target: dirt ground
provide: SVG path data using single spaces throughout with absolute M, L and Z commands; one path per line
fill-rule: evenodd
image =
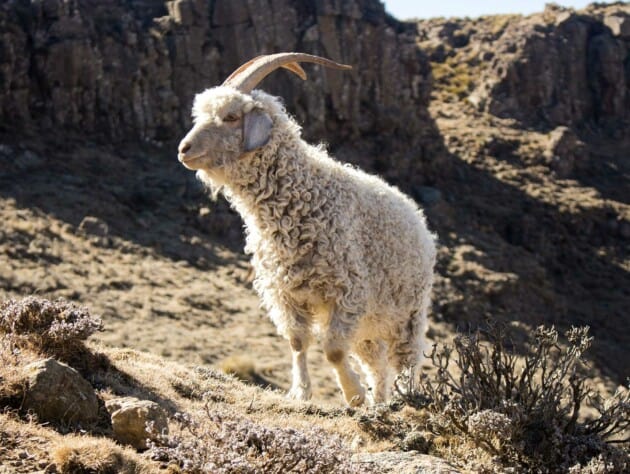
M 223 201 L 212 202 L 190 173 L 179 166 L 171 149 L 140 148 L 136 145 L 118 149 L 73 140 L 14 142 L 6 138 L 0 183 L 0 298 L 21 297 L 30 294 L 65 298 L 82 303 L 104 318 L 105 331 L 96 338 L 111 346 L 147 351 L 181 362 L 244 370 L 252 363 L 262 382 L 286 391 L 290 382 L 290 350 L 261 309 L 250 283 L 250 268 L 243 252 L 240 222 Z M 442 198 L 425 206 L 430 224 L 440 237 L 440 255 L 429 339 L 438 342 L 449 341 L 456 330 L 466 330 L 490 316 L 510 323 L 517 338 L 539 324 L 554 324 L 565 330 L 572 325 L 590 324 L 596 341 L 592 356 L 594 379 L 610 390 L 627 376 L 628 320 L 627 315 L 629 258 L 624 238 L 599 238 L 603 226 L 629 220 L 630 208 L 622 190 L 628 181 L 621 178 L 608 184 L 608 193 L 600 188 L 606 177 L 590 173 L 592 184 L 574 180 L 558 180 L 544 166 L 534 163 L 546 139 L 542 133 L 523 133 L 506 122 L 465 122 L 459 117 L 459 105 L 444 103 L 432 112 L 445 141 L 442 159 L 448 172 L 436 182 Z M 318 345 L 309 356 L 316 400 L 343 403 Z M 512 159 L 484 151 L 506 145 Z M 606 157 L 618 159 L 614 149 Z

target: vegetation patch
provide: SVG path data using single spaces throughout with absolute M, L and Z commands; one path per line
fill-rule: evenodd
M 539 327 L 533 335 L 530 354 L 521 360 L 511 349 L 512 345 L 507 331 L 502 325 L 490 325 L 488 329 L 456 337 L 453 346 L 434 346 L 430 359 L 436 371 L 431 375 L 423 375 L 418 385 L 401 379 L 396 383 L 403 401 L 429 415 L 425 429 L 434 436 L 433 450 L 446 457 L 459 456 L 459 461 L 472 458 L 464 453 L 472 447 L 478 454 L 475 469 L 489 470 L 510 468 L 535 472 L 626 472 L 630 467 L 630 387 L 621 387 L 609 398 L 605 399 L 589 388 L 584 369 L 583 356 L 592 343 L 587 327 L 573 328 L 566 333 L 568 344 L 563 347 L 558 342 L 558 332 L 553 328 Z M 582 412 L 589 407 L 596 415 L 588 416 Z
M 0 332 L 5 334 L 15 343 L 21 346 L 30 346 L 36 348 L 47 355 L 63 357 L 82 344 L 89 336 L 102 329 L 101 319 L 91 315 L 87 309 L 76 305 L 63 299 L 59 299 L 52 301 L 32 296 L 20 300 L 11 299 L 0 303 Z
M 368 472 L 350 461 L 350 452 L 340 438 L 316 427 L 305 429 L 281 428 L 268 426 L 245 419 L 236 413 L 221 413 L 213 408 L 209 398 L 203 409 L 195 414 L 180 413 L 176 415 L 176 433 L 165 438 L 158 444 L 153 444 L 149 454 L 152 459 L 163 463 L 173 469 L 179 469 L 188 473 L 276 473 L 292 472 L 303 473 L 324 473 L 328 472 L 349 473 Z

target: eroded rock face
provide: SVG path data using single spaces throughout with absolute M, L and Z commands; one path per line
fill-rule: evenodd
M 596 10 L 588 11 L 588 15 L 551 6 L 542 14 L 512 21 L 495 45 L 495 53 L 474 96 L 487 110 L 496 115 L 516 118 L 530 125 L 544 124 L 554 126 L 580 126 L 588 123 L 597 125 L 612 132 L 626 129 L 630 124 L 630 70 L 627 65 L 630 54 L 630 38 L 627 34 L 630 7 L 619 5 L 608 9 L 601 13 Z
M 23 408 L 35 412 L 41 422 L 65 423 L 86 425 L 96 421 L 98 414 L 98 400 L 90 383 L 86 380 L 74 369 L 54 359 L 50 358 L 31 363 L 24 368 L 24 376 L 26 381 Z
M 307 133 L 333 140 L 353 134 L 367 134 L 391 127 L 413 128 L 415 110 L 426 107 L 430 90 L 429 64 L 415 44 L 415 25 L 401 23 L 386 15 L 382 4 L 376 0 L 353 0 L 349 1 L 241 0 L 214 2 L 207 0 L 147 0 L 131 2 L 120 0 L 84 0 L 77 2 L 58 0 L 33 1 L 11 0 L 0 5 L 0 104 L 0 123 L 18 128 L 75 130 L 90 136 L 117 140 L 128 139 L 165 140 L 178 139 L 190 124 L 190 107 L 195 93 L 220 83 L 240 64 L 259 54 L 295 50 L 326 56 L 355 66 L 351 74 L 306 66 L 310 79 L 304 83 L 285 72 L 277 72 L 263 84 L 264 89 L 284 97 L 288 107 L 304 125 Z
M 132 397 L 125 397 L 110 400 L 106 402 L 106 407 L 111 416 L 111 420 L 115 439 L 121 443 L 130 445 L 137 449 L 147 449 L 147 439 L 157 441 L 161 435 L 168 434 L 168 424 L 166 414 L 162 408 L 156 403 L 148 400 L 142 400 Z

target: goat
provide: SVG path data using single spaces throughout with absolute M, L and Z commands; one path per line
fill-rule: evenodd
M 255 58 L 240 67 L 220 86 L 208 89 L 196 95 L 193 106 L 194 125 L 179 145 L 178 159 L 186 168 L 197 171 L 199 177 L 216 194 L 222 192 L 244 221 L 246 229 L 246 252 L 251 254 L 255 275 L 254 286 L 277 329 L 289 341 L 293 357 L 293 378 L 289 397 L 302 400 L 311 399 L 311 384 L 307 368 L 307 350 L 315 335 L 320 335 L 327 360 L 332 364 L 346 402 L 353 407 L 365 402 L 366 393 L 350 363 L 350 354 L 359 360 L 372 392 L 371 401 L 377 403 L 387 401 L 392 382 L 390 366 L 398 372 L 417 364 L 423 352 L 436 252 L 434 235 L 428 231 L 423 213 L 411 199 L 379 178 L 333 160 L 321 146 L 312 146 L 302 139 L 300 126 L 288 115 L 279 99 L 254 88 L 265 76 L 281 66 L 306 79 L 306 75 L 298 62 L 311 62 L 337 69 L 352 68 L 320 57 L 301 53 L 280 53 Z

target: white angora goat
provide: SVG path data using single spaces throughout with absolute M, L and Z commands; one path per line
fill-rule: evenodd
M 305 355 L 314 335 L 320 335 L 326 357 L 333 366 L 348 405 L 357 406 L 365 401 L 365 391 L 349 362 L 350 353 L 361 363 L 372 391 L 372 402 L 386 402 L 391 387 L 390 366 L 399 372 L 418 363 L 423 351 L 436 251 L 434 237 L 427 229 L 423 213 L 412 200 L 379 178 L 335 161 L 322 147 L 313 146 L 302 140 L 300 126 L 288 115 L 279 99 L 253 88 L 267 75 L 281 66 L 306 79 L 298 62 L 311 62 L 338 69 L 351 68 L 320 57 L 299 53 L 282 53 L 258 57 L 241 66 L 220 86 L 205 90 L 195 97 L 193 108 L 194 126 L 180 143 L 178 158 L 185 167 L 198 171 L 198 176 L 216 192 L 221 191 L 245 221 L 247 238 L 246 252 L 251 253 L 255 277 L 254 285 L 279 332 L 289 340 L 293 355 L 293 380 L 289 396 L 301 400 L 311 398 L 311 387 Z

